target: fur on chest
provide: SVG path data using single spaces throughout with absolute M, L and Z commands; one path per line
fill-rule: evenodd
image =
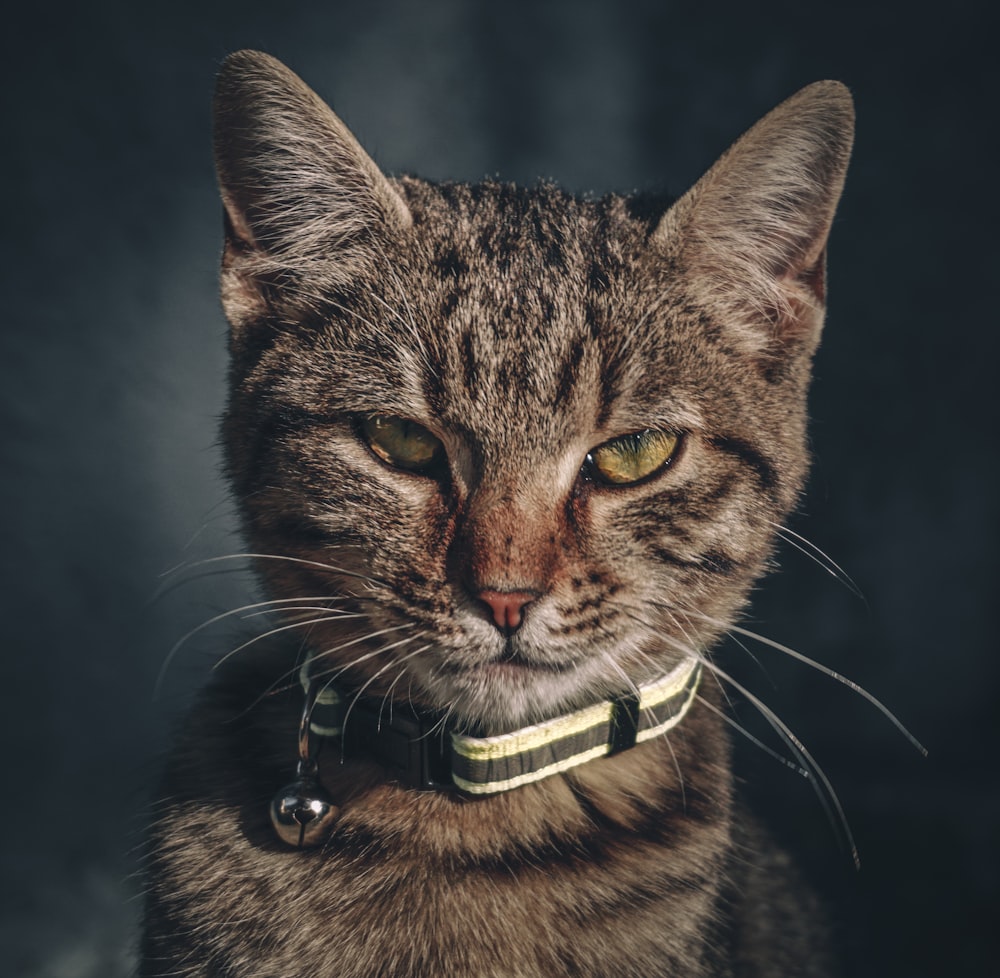
M 277 701 L 250 715 L 228 702 L 200 710 L 167 780 L 168 799 L 154 837 L 155 884 L 149 900 L 146 974 L 336 976 L 501 975 L 628 975 L 693 974 L 723 933 L 719 910 L 731 840 L 726 740 L 714 733 L 710 711 L 693 709 L 689 728 L 669 746 L 661 740 L 504 795 L 476 800 L 446 793 L 420 792 L 384 782 L 376 765 L 329 758 L 321 775 L 343 813 L 325 846 L 314 850 L 291 850 L 276 839 L 267 818 L 268 800 L 282 774 L 278 748 L 291 732 L 270 727 L 284 712 Z

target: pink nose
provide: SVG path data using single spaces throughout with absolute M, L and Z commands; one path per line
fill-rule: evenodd
M 483 590 L 478 593 L 478 598 L 488 605 L 491 609 L 496 626 L 503 631 L 513 631 L 521 624 L 522 618 L 521 611 L 523 607 L 535 599 L 538 594 L 528 591 L 511 591 L 507 592 L 492 590 Z

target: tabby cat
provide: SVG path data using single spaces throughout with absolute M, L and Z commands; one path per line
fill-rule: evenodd
M 474 185 L 385 177 L 328 107 L 288 69 L 267 55 L 243 50 L 224 62 L 215 98 L 215 157 L 226 217 L 221 296 L 231 328 L 231 394 L 223 429 L 228 472 L 267 599 L 248 613 L 276 613 L 274 628 L 226 657 L 171 758 L 152 840 L 142 974 L 244 978 L 470 978 L 827 975 L 824 931 L 790 864 L 735 798 L 723 704 L 708 652 L 736 620 L 804 483 L 807 382 L 824 315 L 826 243 L 850 153 L 853 103 L 842 84 L 822 81 L 803 89 L 756 124 L 676 204 L 655 209 L 646 198 L 576 198 L 546 183 L 531 189 L 490 181 Z

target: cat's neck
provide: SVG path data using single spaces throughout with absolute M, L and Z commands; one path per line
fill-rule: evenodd
M 732 798 L 728 733 L 719 717 L 718 690 L 705 682 L 681 723 L 667 734 L 531 784 L 484 798 L 470 798 L 453 791 L 418 790 L 402 785 L 375 760 L 345 757 L 336 749 L 324 750 L 319 756 L 320 780 L 340 812 L 329 841 L 335 848 L 352 839 L 400 848 L 400 858 L 420 859 L 433 852 L 446 861 L 473 852 L 518 853 L 558 846 L 599 848 L 638 835 L 658 846 L 685 851 L 708 833 L 720 846 L 728 841 Z M 301 686 L 288 682 L 280 692 L 262 696 L 262 690 L 276 687 L 275 676 L 296 674 L 287 650 L 270 648 L 225 665 L 189 737 L 204 781 L 272 784 L 274 790 L 289 780 L 294 768 L 297 726 L 302 704 Z M 269 847 L 276 841 L 268 819 L 267 798 L 255 803 L 247 798 L 247 815 L 259 829 L 246 825 L 250 835 Z M 240 769 L 251 765 L 256 773 L 222 769 L 223 757 Z M 290 668 L 275 670 L 279 654 Z M 217 739 L 228 745 L 216 749 Z
M 703 668 L 698 657 L 691 656 L 677 663 L 667 675 L 601 700 L 548 717 L 538 722 L 493 732 L 437 711 L 422 710 L 408 700 L 395 703 L 333 682 L 308 659 L 299 674 L 305 697 L 299 735 L 301 758 L 305 764 L 325 750 L 346 758 L 369 757 L 383 765 L 398 781 L 411 788 L 455 791 L 478 797 L 514 790 L 663 736 L 684 720 L 698 693 Z
M 343 763 L 335 750 L 321 757 L 320 779 L 342 811 L 334 835 L 396 839 L 405 826 L 406 846 L 414 846 L 414 859 L 421 852 L 457 855 L 468 850 L 521 851 L 556 844 L 579 846 L 583 839 L 597 845 L 631 834 L 655 835 L 662 844 L 683 849 L 695 826 L 728 835 L 730 798 L 727 738 L 715 714 L 702 702 L 695 703 L 681 724 L 670 733 L 611 756 L 596 759 L 564 773 L 486 798 L 468 798 L 456 792 L 413 790 L 390 780 L 378 763 L 361 760 Z

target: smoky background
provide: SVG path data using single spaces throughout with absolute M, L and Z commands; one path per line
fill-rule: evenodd
M 215 292 L 222 219 L 211 166 L 210 103 L 214 74 L 226 53 L 249 45 L 279 56 L 329 101 L 385 170 L 439 178 L 553 179 L 575 191 L 685 190 L 748 125 L 805 83 L 828 76 L 846 81 L 858 101 L 857 147 L 830 246 L 830 308 L 811 398 L 813 477 L 791 528 L 828 553 L 855 580 L 863 600 L 790 545 L 758 592 L 749 626 L 846 674 L 887 703 L 931 751 L 926 761 L 861 697 L 767 647 L 753 647 L 760 668 L 733 642 L 718 653 L 804 740 L 836 789 L 862 855 L 859 873 L 809 784 L 740 738 L 741 775 L 835 910 L 850 976 L 983 974 L 996 955 L 1000 812 L 998 678 L 993 603 L 997 590 L 996 407 L 996 15 L 986 3 L 835 5 L 511 0 L 502 5 L 449 0 L 300 3 L 223 2 L 78 5 L 59 0 L 10 12 L 1 38 L 3 318 L 0 328 L 0 584 L 4 629 L 0 714 L 6 787 L 0 835 L 2 971 L 27 978 L 128 975 L 132 966 L 141 886 L 138 851 L 168 733 L 217 658 L 238 642 L 235 628 L 208 628 L 186 643 L 157 682 L 172 645 L 206 619 L 253 599 L 253 582 L 214 563 L 169 575 L 171 568 L 242 550 L 220 469 L 216 430 L 224 399 L 226 328 Z M 783 748 L 736 695 L 735 716 L 779 751 Z

